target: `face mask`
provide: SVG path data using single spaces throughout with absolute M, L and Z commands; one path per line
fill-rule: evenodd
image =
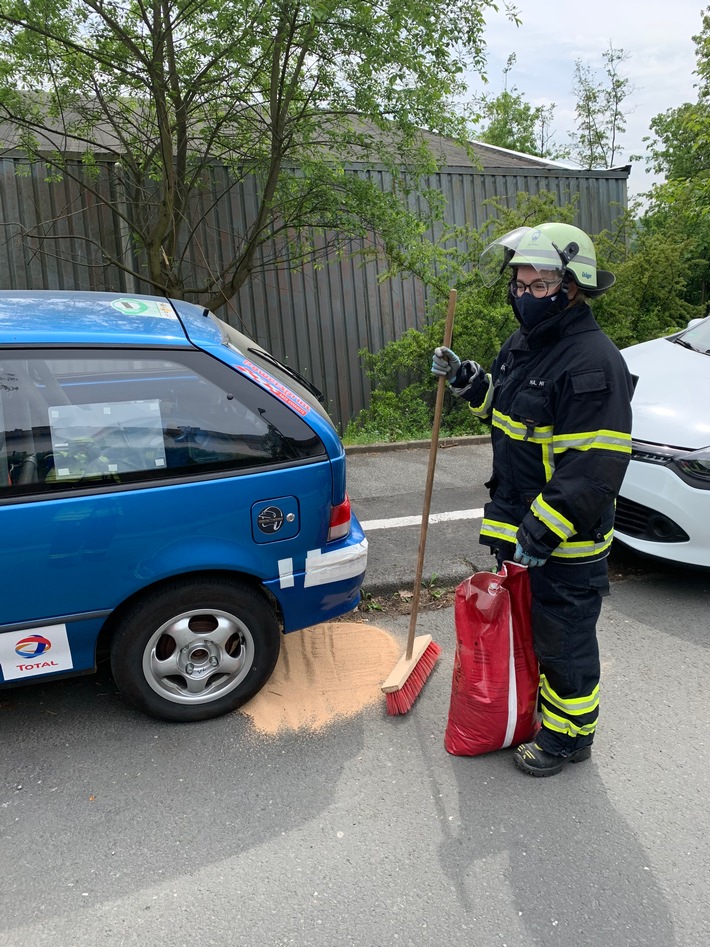
M 526 291 L 520 298 L 513 298 L 513 303 L 517 314 L 524 328 L 529 331 L 541 322 L 545 317 L 555 299 L 552 295 L 541 298 L 536 298 Z
M 519 298 L 513 297 L 513 305 L 524 329 L 530 331 L 552 313 L 550 311 L 554 304 L 557 312 L 567 304 L 567 297 L 563 291 L 559 291 L 556 295 L 537 298 L 527 291 Z

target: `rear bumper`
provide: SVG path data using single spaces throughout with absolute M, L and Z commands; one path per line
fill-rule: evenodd
M 279 560 L 279 578 L 265 584 L 281 605 L 285 632 L 293 631 L 340 616 L 356 608 L 360 600 L 360 591 L 367 564 L 367 541 L 357 519 L 353 514 L 350 534 L 346 539 L 319 549 L 309 550 L 301 562 L 290 559 Z

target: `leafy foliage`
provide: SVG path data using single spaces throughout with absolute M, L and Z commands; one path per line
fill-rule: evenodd
M 50 179 L 71 178 L 84 199 L 104 205 L 131 237 L 119 247 L 95 233 L 82 237 L 101 260 L 147 280 L 154 291 L 194 299 L 214 309 L 231 299 L 258 266 L 296 265 L 334 247 L 325 244 L 325 233 L 341 247 L 347 238 L 380 237 L 379 250 L 400 247 L 397 235 L 415 236 L 421 217 L 436 217 L 436 200 L 419 215 L 410 209 L 407 198 L 436 166 L 416 130 L 421 127 L 462 140 L 465 123 L 452 104 L 461 90 L 464 69 L 483 70 L 485 12 L 498 8 L 493 0 L 386 0 L 381 5 L 364 0 L 317 0 L 305 5 L 295 0 L 180 0 L 148 4 L 140 0 L 4 0 L 0 8 L 0 116 L 30 160 L 46 160 Z M 219 201 L 238 189 L 248 177 L 259 181 L 257 205 L 237 235 L 217 229 L 210 237 L 219 252 L 197 244 L 198 225 Z M 390 195 L 345 170 L 354 158 L 386 168 L 395 184 Z M 60 233 L 47 219 L 34 235 L 44 246 Z M 114 159 L 112 178 L 94 158 L 99 152 Z M 67 158 L 68 150 L 85 156 L 79 171 Z M 230 176 L 218 180 L 214 165 L 227 166 Z M 195 261 L 200 264 L 201 278 L 194 279 Z
M 553 147 L 552 140 L 554 136 L 552 126 L 555 104 L 532 106 L 514 84 L 508 89 L 507 79 L 516 61 L 516 56 L 513 52 L 508 58 L 504 72 L 504 89 L 496 95 L 483 94 L 473 101 L 479 113 L 475 135 L 477 140 L 499 147 L 544 158 L 558 159 L 568 156 L 567 149 Z
M 429 324 L 421 331 L 411 329 L 376 353 L 360 351 L 373 386 L 370 404 L 350 424 L 345 433 L 346 442 L 381 440 L 386 441 L 430 437 L 437 380 L 430 372 L 433 349 L 442 343 L 448 296 L 440 286 L 439 295 L 432 308 Z M 486 202 L 495 215 L 484 227 L 467 233 L 467 243 L 470 249 L 468 267 L 461 266 L 452 276 L 457 290 L 457 304 L 452 347 L 464 358 L 471 358 L 488 368 L 503 342 L 518 325 L 506 299 L 508 289 L 504 278 L 492 288 L 484 287 L 473 268 L 482 250 L 492 239 L 518 226 L 531 225 L 547 220 L 571 221 L 575 211 L 575 204 L 559 206 L 555 195 L 544 191 L 536 195 L 520 192 L 517 197 L 517 207 L 513 209 L 496 200 Z M 442 436 L 482 433 L 488 429 L 473 416 L 467 406 L 446 392 L 441 427 Z
M 603 233 L 596 241 L 600 265 L 613 271 L 617 281 L 612 290 L 594 302 L 593 307 L 596 319 L 613 341 L 621 348 L 685 328 L 689 320 L 702 315 L 702 311 L 688 299 L 689 287 L 695 277 L 698 261 L 695 257 L 693 242 L 676 230 L 648 228 L 630 212 L 620 218 L 615 234 Z
M 683 269 L 684 298 L 690 306 L 707 305 L 710 276 L 710 7 L 702 16 L 702 30 L 695 38 L 697 65 L 696 74 L 699 78 L 697 100 L 653 117 L 650 127 L 652 134 L 646 138 L 648 167 L 664 179 L 650 190 L 648 206 L 641 219 L 642 230 L 660 244 L 667 240 L 668 259 L 682 258 L 684 264 L 690 262 L 692 270 Z M 677 268 L 667 277 L 675 282 L 679 279 Z
M 698 269 L 694 242 L 679 231 L 649 228 L 631 211 L 620 215 L 616 229 L 595 237 L 599 267 L 613 271 L 618 279 L 611 291 L 591 303 L 599 325 L 620 348 L 683 329 L 689 320 L 702 314 L 702 310 L 687 299 Z M 360 352 L 374 386 L 370 404 L 347 428 L 344 439 L 349 443 L 430 438 L 437 380 L 430 372 L 432 353 L 443 338 L 446 302 L 442 295 L 433 309 L 431 323 L 421 331 L 411 330 L 376 353 Z M 453 349 L 463 358 L 472 358 L 487 369 L 504 341 L 518 326 L 506 298 L 505 279 L 490 289 L 484 288 L 475 272 L 459 274 Z M 518 211 L 507 210 L 493 202 L 498 215 L 493 230 L 485 229 L 471 235 L 471 244 L 481 249 L 493 238 L 520 225 L 533 225 L 548 220 L 573 221 L 575 205 L 556 206 L 554 195 L 544 193 L 536 197 L 518 194 Z M 441 428 L 442 436 L 483 433 L 488 429 L 472 415 L 467 406 L 446 393 Z

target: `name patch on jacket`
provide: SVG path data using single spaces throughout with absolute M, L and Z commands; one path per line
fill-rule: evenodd
M 541 389 L 545 387 L 547 383 L 545 379 L 537 378 L 529 378 L 527 382 L 527 386 L 533 388 L 537 389 Z

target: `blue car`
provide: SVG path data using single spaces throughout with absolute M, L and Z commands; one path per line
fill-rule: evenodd
M 198 721 L 230 712 L 254 696 L 270 677 L 280 650 L 281 635 L 339 616 L 357 607 L 367 559 L 367 542 L 347 499 L 345 451 L 314 387 L 254 342 L 200 307 L 176 299 L 103 293 L 0 291 L 0 687 L 95 671 L 98 653 L 109 653 L 114 680 L 127 701 L 148 714 L 170 721 Z

